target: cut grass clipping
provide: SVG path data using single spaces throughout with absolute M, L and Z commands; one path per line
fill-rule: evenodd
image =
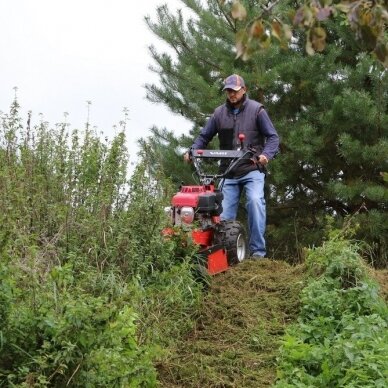
M 272 385 L 276 377 L 276 360 L 281 339 L 287 325 L 295 319 L 299 311 L 299 295 L 303 285 L 303 272 L 301 267 L 292 267 L 283 262 L 264 260 L 262 261 L 246 261 L 228 271 L 213 278 L 208 294 L 205 298 L 200 317 L 195 328 L 188 337 L 180 342 L 174 352 L 158 365 L 159 380 L 162 387 L 263 387 Z

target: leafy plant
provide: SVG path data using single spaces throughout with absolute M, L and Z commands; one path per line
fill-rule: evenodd
M 44 121 L 34 127 L 23 128 L 16 99 L 9 113 L 2 115 L 0 126 L 0 218 L 2 225 L 0 236 L 0 320 L 0 386 L 39 387 L 51 386 L 108 387 L 117 386 L 139 387 L 156 386 L 156 371 L 154 364 L 173 341 L 191 327 L 201 295 L 201 285 L 195 281 L 190 260 L 195 253 L 194 247 L 183 244 L 183 235 L 167 241 L 160 233 L 165 223 L 164 208 L 170 185 L 167 180 L 157 182 L 150 177 L 146 161 L 140 162 L 130 180 L 127 173 L 128 159 L 124 129 L 111 141 L 102 140 L 87 126 L 84 131 L 70 130 L 65 122 L 52 128 Z M 164 334 L 171 335 L 170 342 L 166 343 Z
M 321 387 L 382 387 L 388 384 L 388 372 L 386 366 L 388 362 L 388 307 L 378 294 L 377 285 L 371 280 L 366 266 L 359 255 L 357 245 L 338 237 L 328 241 L 321 247 L 311 251 L 306 261 L 312 277 L 308 285 L 302 292 L 302 308 L 297 323 L 288 330 L 283 342 L 279 362 L 277 387 L 289 387 L 293 386 L 304 387 L 310 386 Z

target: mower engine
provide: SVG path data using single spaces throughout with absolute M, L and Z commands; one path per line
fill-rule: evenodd
M 221 221 L 223 195 L 220 189 L 216 189 L 215 183 L 225 177 L 242 157 L 252 157 L 248 151 L 200 150 L 193 150 L 192 159 L 201 185 L 181 186 L 179 192 L 174 195 L 171 202 L 172 206 L 165 209 L 169 216 L 174 227 L 179 227 L 191 234 L 192 241 L 199 246 L 199 253 L 207 255 L 207 272 L 212 275 L 227 270 L 230 266 L 238 263 L 246 258 L 247 250 L 247 243 L 245 230 L 238 221 Z M 230 163 L 228 168 L 222 173 L 211 174 L 203 172 L 202 163 L 204 159 L 229 159 Z M 164 232 L 165 236 L 172 233 L 172 229 L 167 228 Z
M 222 212 L 222 204 L 223 194 L 219 190 L 215 190 L 213 185 L 205 185 L 201 186 L 182 186 L 179 192 L 172 198 L 171 216 L 174 225 L 183 227 L 188 226 L 192 226 L 194 222 L 202 229 L 205 229 L 219 222 L 219 217 Z

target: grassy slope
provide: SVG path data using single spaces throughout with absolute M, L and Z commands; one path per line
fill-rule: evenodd
M 302 266 L 292 267 L 281 261 L 264 260 L 259 262 L 247 261 L 225 273 L 213 277 L 211 286 L 202 308 L 196 328 L 189 336 L 181 341 L 178 346 L 158 367 L 160 384 L 164 387 L 268 387 L 274 383 L 276 375 L 276 358 L 280 340 L 287 325 L 295 320 L 298 313 L 299 295 L 305 280 L 304 270 Z M 380 284 L 380 291 L 383 298 L 388 302 L 388 270 L 371 271 Z
M 285 326 L 294 320 L 298 312 L 299 294 L 303 285 L 304 275 L 302 267 L 292 267 L 281 261 L 264 260 L 260 262 L 247 261 L 227 272 L 214 277 L 208 294 L 206 298 L 195 330 L 181 342 L 172 354 L 159 365 L 159 379 L 163 387 L 269 387 L 275 380 L 276 368 L 276 358 L 280 339 L 284 332 Z

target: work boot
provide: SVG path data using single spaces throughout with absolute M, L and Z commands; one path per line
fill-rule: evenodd
M 265 258 L 265 257 L 259 254 L 255 253 L 249 257 L 253 260 L 260 260 Z

